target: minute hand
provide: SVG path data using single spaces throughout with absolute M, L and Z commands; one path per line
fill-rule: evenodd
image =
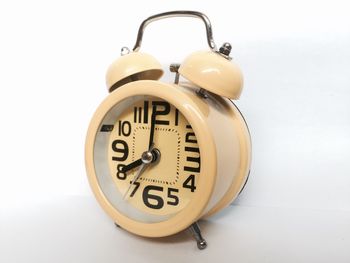
M 150 134 L 148 150 L 150 151 L 153 145 L 154 135 L 155 126 L 156 118 L 156 107 L 154 104 L 152 111 L 151 123 Z

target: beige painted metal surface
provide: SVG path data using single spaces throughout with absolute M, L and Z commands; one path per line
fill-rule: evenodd
M 127 83 L 132 81 L 145 79 L 154 80 L 158 80 L 163 74 L 162 66 L 154 57 L 146 53 L 138 52 L 132 52 L 120 57 L 113 62 L 109 67 L 106 74 L 106 84 L 109 92 Z
M 198 51 L 189 55 L 180 66 L 179 73 L 184 77 L 200 87 L 219 95 L 225 97 L 232 99 L 239 99 L 243 85 L 243 77 L 241 71 L 237 65 L 216 52 L 208 51 Z
M 250 137 L 245 123 L 239 112 L 228 99 L 224 99 L 214 94 L 209 94 L 208 98 L 204 99 L 197 95 L 198 88 L 191 85 L 185 85 L 181 86 L 166 84 L 159 81 L 142 80 L 129 83 L 112 92 L 98 108 L 90 124 L 86 141 L 86 166 L 90 184 L 97 199 L 106 212 L 121 226 L 131 232 L 142 236 L 155 237 L 167 236 L 181 231 L 202 217 L 207 216 L 219 211 L 226 206 L 237 196 L 245 181 L 249 170 L 250 158 Z M 137 221 L 120 212 L 117 207 L 113 206 L 105 196 L 96 177 L 93 152 L 96 135 L 102 120 L 108 111 L 115 105 L 127 98 L 143 94 L 158 97 L 172 104 L 181 112 L 191 125 L 196 135 L 201 155 L 201 167 L 200 178 L 197 183 L 197 189 L 188 205 L 167 220 L 151 224 Z

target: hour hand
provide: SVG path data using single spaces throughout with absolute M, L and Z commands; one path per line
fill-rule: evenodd
M 122 168 L 122 172 L 124 173 L 128 172 L 128 171 L 133 169 L 141 165 L 142 165 L 143 162 L 141 157 L 140 159 L 138 159 L 127 165 Z

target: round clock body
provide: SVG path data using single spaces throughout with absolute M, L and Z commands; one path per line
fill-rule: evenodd
M 250 167 L 251 149 L 249 132 L 241 113 L 230 100 L 211 93 L 204 97 L 198 94 L 198 87 L 188 83 L 170 84 L 152 80 L 140 80 L 125 84 L 113 91 L 100 105 L 94 115 L 89 127 L 86 142 L 85 156 L 87 172 L 90 184 L 99 203 L 112 219 L 123 228 L 138 235 L 150 237 L 159 237 L 174 234 L 183 230 L 199 219 L 214 214 L 230 204 L 237 196 L 246 182 Z M 157 159 L 146 166 L 142 163 L 125 173 L 124 167 L 138 160 L 148 150 L 150 133 L 153 128 L 154 136 L 152 149 L 157 150 Z M 151 124 L 154 116 L 154 128 Z

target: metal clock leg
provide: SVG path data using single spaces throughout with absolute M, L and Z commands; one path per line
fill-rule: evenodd
M 114 223 L 116 227 L 121 228 L 120 224 L 119 226 L 116 222 Z
M 201 232 L 201 231 L 197 222 L 194 222 L 189 228 L 189 229 L 192 233 L 197 242 L 197 248 L 201 250 L 206 248 L 207 247 L 207 243 L 205 239 L 202 237 Z

